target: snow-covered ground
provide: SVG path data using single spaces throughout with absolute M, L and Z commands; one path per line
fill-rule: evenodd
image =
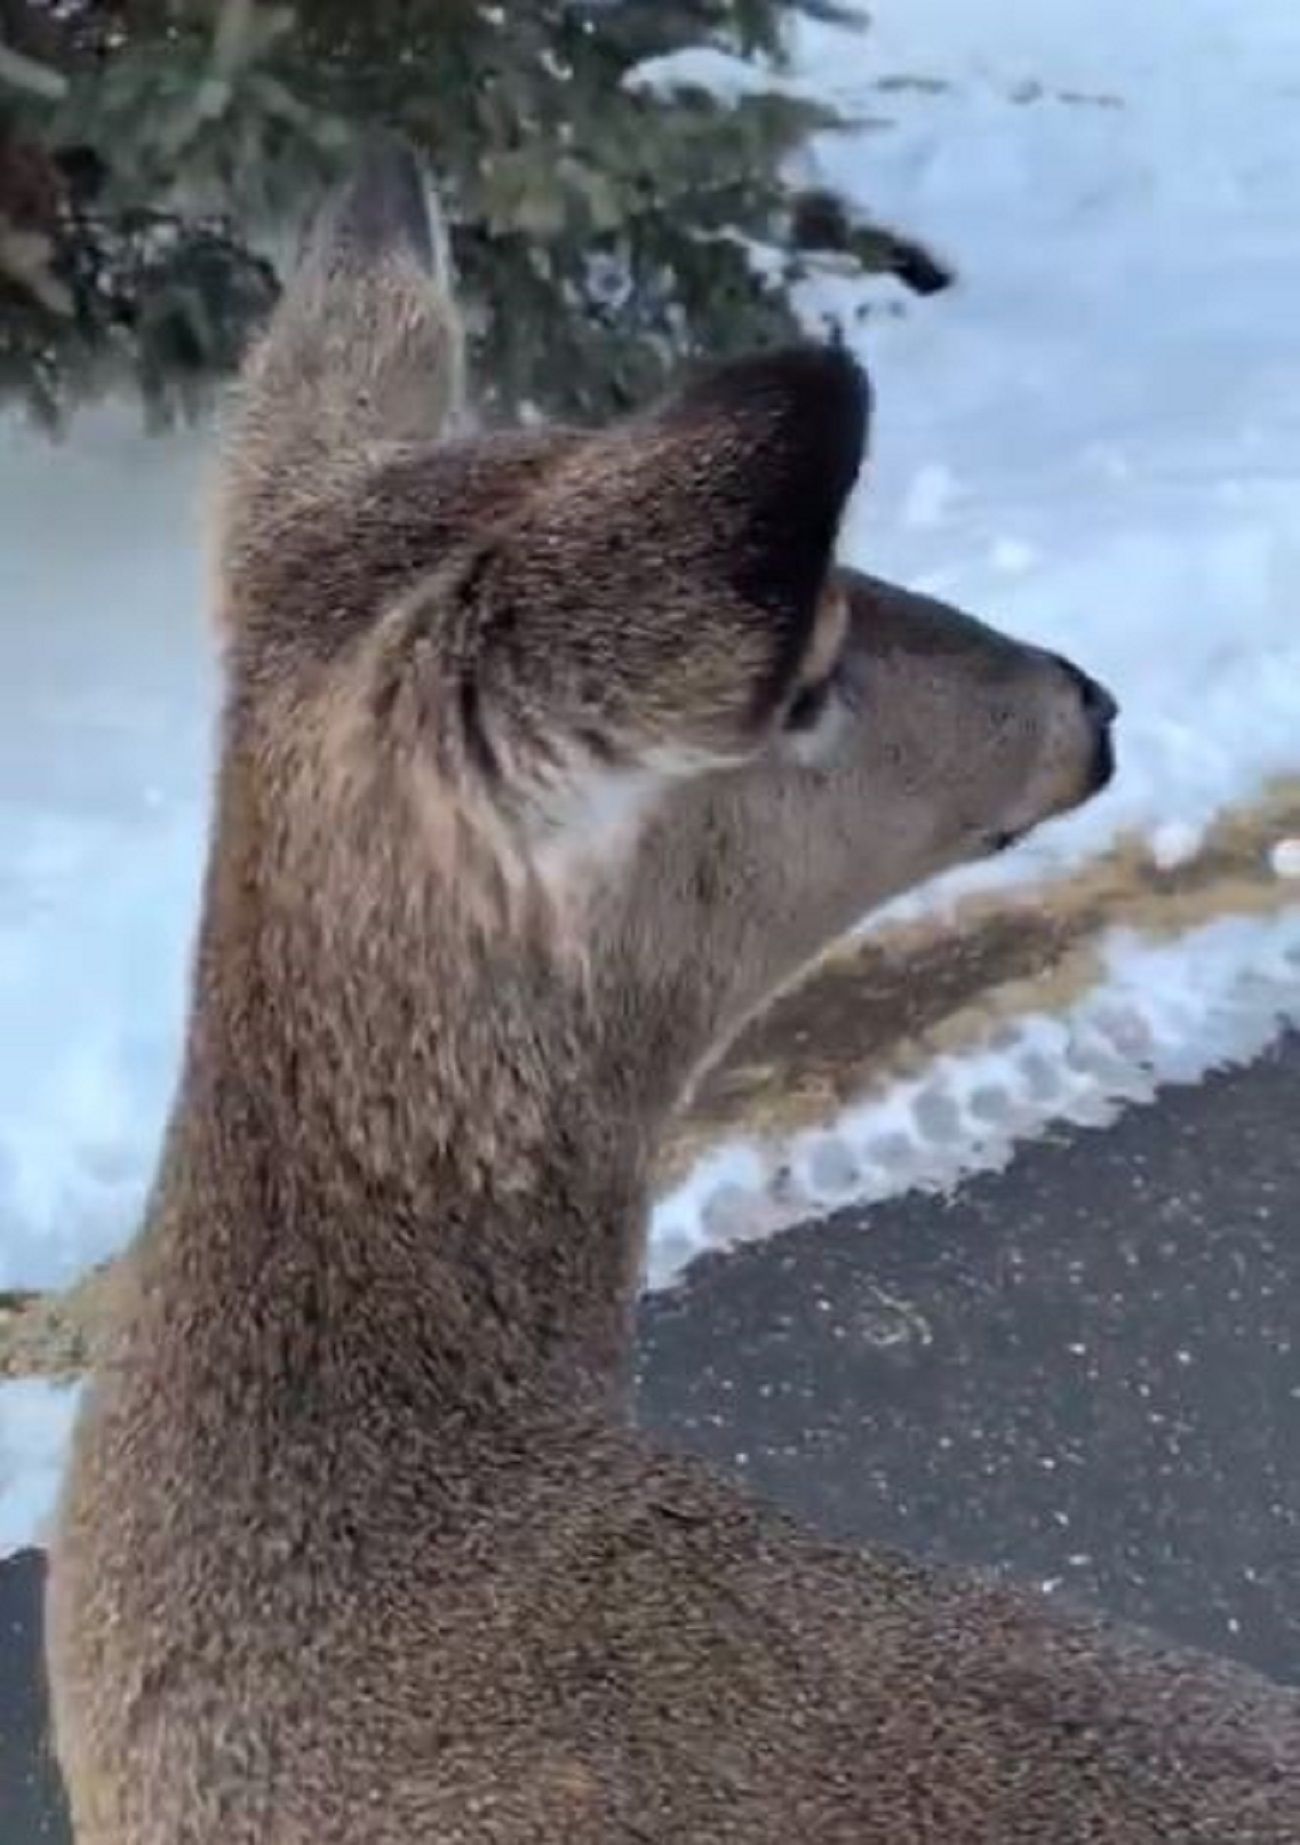
M 1121 776 L 1104 798 L 1000 860 L 961 872 L 894 906 L 880 924 L 994 885 L 1061 874 L 1129 829 L 1145 835 L 1164 865 L 1194 853 L 1207 822 L 1300 768 L 1300 348 L 1295 307 L 1300 267 L 1300 11 L 1287 0 L 1152 0 L 880 0 L 868 37 L 806 27 L 800 75 L 812 90 L 890 126 L 819 146 L 818 173 L 950 258 L 961 275 L 956 290 L 898 315 L 878 311 L 906 299 L 893 284 L 878 288 L 861 340 L 878 392 L 874 464 L 849 526 L 848 549 L 883 572 L 967 605 L 1003 626 L 1072 654 L 1119 692 Z M 1293 907 L 1274 920 L 1235 919 L 1155 950 L 1117 934 L 1098 990 L 1066 1017 L 1035 1016 L 790 1145 L 725 1145 L 657 1208 L 651 1272 L 667 1280 L 691 1253 L 729 1235 L 761 1233 L 818 1207 L 953 1178 L 1003 1161 L 1014 1142 L 1056 1118 L 1105 1121 L 1115 1106 L 1259 1048 L 1300 1015 L 1300 885 Z M 844 305 L 849 291 L 820 279 L 806 292 L 808 314 Z M 1276 842 L 1274 872 L 1292 876 L 1295 841 Z
M 879 388 L 876 484 L 860 497 L 849 543 L 887 571 L 967 602 L 1004 624 L 1071 651 L 1121 692 L 1123 773 L 1113 793 L 1069 825 L 1047 835 L 1020 863 L 1075 855 L 1123 824 L 1198 823 L 1269 776 L 1300 766 L 1300 354 L 1295 307 L 1300 264 L 1300 11 L 1287 0 L 1149 0 L 887 0 L 860 52 L 872 78 L 917 74 L 953 83 L 945 93 L 865 89 L 839 34 L 809 34 L 808 57 L 840 100 L 895 119 L 894 128 L 825 150 L 825 173 L 954 258 L 960 288 L 903 318 L 867 327 L 864 342 Z
M 995 865 L 947 881 L 946 890 L 1060 871 L 1134 827 L 1166 858 L 1193 848 L 1204 822 L 1300 766 L 1300 80 L 1300 7 L 1280 0 L 873 0 L 868 35 L 807 26 L 800 41 L 803 80 L 885 127 L 822 143 L 820 169 L 887 220 L 934 242 L 959 268 L 959 287 L 920 305 L 878 285 L 861 341 L 879 390 L 875 461 L 850 523 L 849 552 L 1074 655 L 1120 693 L 1122 774 L 1106 798 Z M 127 1234 L 147 1178 L 174 1067 L 203 828 L 210 700 L 195 511 L 203 445 L 192 440 L 145 444 L 119 412 L 90 417 L 62 450 L 0 428 L 0 1287 L 63 1282 Z M 1120 937 L 1109 945 L 1107 986 L 1062 1020 L 1034 1018 L 793 1150 L 814 1196 L 875 1195 L 893 1185 L 951 1177 L 1061 1112 L 1101 1119 L 1117 1100 L 1255 1049 L 1300 1009 L 1300 886 L 1295 906 L 1265 922 L 1223 922 L 1158 951 Z M 0 1549 L 32 1526 L 66 1405 L 29 1384 L 0 1390 Z M 769 1161 L 729 1149 L 657 1213 L 656 1273 L 726 1225 L 729 1188 L 763 1186 Z M 819 281 L 806 302 L 815 316 L 839 285 Z M 935 1092 L 955 1107 L 917 1110 Z
M 713 1147 L 680 1185 L 659 1200 L 653 1215 L 649 1270 L 650 1285 L 667 1285 L 705 1249 L 773 1233 L 852 1203 L 872 1203 L 910 1188 L 940 1194 L 974 1173 L 1002 1169 L 1020 1144 L 1054 1124 L 1105 1127 L 1124 1107 L 1148 1102 L 1169 1083 L 1196 1083 L 1211 1070 L 1252 1061 L 1287 1027 L 1300 1028 L 1300 907 L 1268 918 L 1228 915 L 1197 927 L 1177 940 L 1155 943 L 1130 930 L 1115 929 L 1102 945 L 1102 972 L 1082 998 L 1058 1010 L 1030 1009 L 1000 1023 L 968 1048 L 940 1053 L 918 1074 L 908 1074 L 819 1127 L 800 1130 L 783 1139 L 738 1140 Z
M 146 442 L 137 436 L 138 416 L 118 411 L 88 417 L 65 447 L 54 448 L 0 423 L 0 1289 L 62 1283 L 115 1246 L 130 1227 L 157 1143 L 182 1025 L 187 948 L 203 855 L 205 775 L 213 688 L 201 611 L 202 568 L 196 545 L 203 450 L 195 439 Z
M 79 1387 L 20 1378 L 0 1385 L 0 1559 L 40 1538 L 53 1508 L 76 1408 Z

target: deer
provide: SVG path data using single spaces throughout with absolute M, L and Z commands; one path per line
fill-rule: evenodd
M 247 358 L 223 436 L 212 501 L 213 617 L 224 677 L 210 837 L 181 1069 L 150 1195 L 79 1420 L 52 1539 L 46 1616 L 53 1740 L 80 1845 L 1277 1845 L 1300 1840 L 1300 1700 L 1261 1676 L 992 1575 L 830 1542 L 636 1425 L 629 1378 L 656 1146 L 699 1073 L 751 1016 L 886 899 L 1088 803 L 1114 773 L 1116 701 L 1078 665 L 838 560 L 839 535 L 869 447 L 873 387 L 842 343 L 807 340 L 690 370 L 661 401 L 595 428 L 475 422 L 445 222 L 426 163 L 404 141 L 377 134 L 315 212 L 279 302 Z

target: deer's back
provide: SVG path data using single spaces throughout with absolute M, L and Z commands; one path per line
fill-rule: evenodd
M 1138 1845 L 1282 1845 L 1300 1838 L 1300 1705 L 1294 1696 L 1228 1664 L 1158 1652 L 1098 1625 L 1070 1622 L 1041 1600 L 970 1578 L 949 1578 L 890 1555 L 846 1553 L 818 1543 L 690 1462 L 658 1455 L 627 1435 L 550 1431 L 485 1465 L 480 1454 L 462 1496 L 454 1460 L 432 1450 L 394 1466 L 392 1502 L 322 1505 L 315 1542 L 284 1540 L 279 1570 L 221 1580 L 219 1555 L 202 1547 L 119 1550 L 102 1530 L 97 1561 L 77 1556 L 75 1498 L 60 1615 L 63 1684 L 112 1685 L 112 1705 L 65 1703 L 60 1744 L 87 1845 L 406 1845 L 423 1840 L 481 1845 L 712 1845 L 712 1841 L 822 1845 L 1010 1845 L 1078 1841 Z

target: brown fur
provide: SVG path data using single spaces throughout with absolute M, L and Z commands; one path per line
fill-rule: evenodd
M 228 681 L 215 826 L 181 1089 L 113 1344 L 86 1401 L 53 1554 L 49 1633 L 56 1735 L 81 1845 L 712 1845 L 994 1845 L 1193 1841 L 1267 1845 L 1300 1838 L 1300 1725 L 1295 1698 L 1241 1671 L 1061 1615 L 1035 1595 L 826 1545 L 628 1426 L 626 1376 L 652 1147 L 703 1058 L 870 905 L 1085 798 L 1107 774 L 1105 706 L 1065 665 L 901 590 L 829 569 L 864 430 L 866 387 L 844 357 L 797 352 L 729 368 L 620 430 L 436 439 L 456 403 L 457 340 L 410 162 L 381 150 L 331 209 L 249 373 L 225 468 L 216 548 Z

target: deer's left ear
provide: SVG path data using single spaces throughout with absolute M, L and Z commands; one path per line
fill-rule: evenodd
M 801 681 L 817 634 L 838 527 L 862 459 L 870 404 L 867 379 L 850 356 L 840 349 L 798 348 L 727 365 L 645 415 L 577 441 L 529 494 L 477 579 L 478 678 L 485 701 L 504 714 L 526 699 L 555 736 L 582 736 L 609 760 L 708 767 L 737 760 L 762 745 Z
M 719 578 L 726 584 L 741 643 L 760 624 L 770 646 L 767 667 L 756 690 L 756 718 L 779 702 L 799 668 L 810 641 L 843 512 L 861 466 L 868 435 L 871 395 L 866 374 L 842 347 L 806 347 L 761 356 L 721 367 L 662 406 L 649 422 L 670 441 L 661 491 L 677 476 L 681 540 L 696 558 L 705 579 Z

